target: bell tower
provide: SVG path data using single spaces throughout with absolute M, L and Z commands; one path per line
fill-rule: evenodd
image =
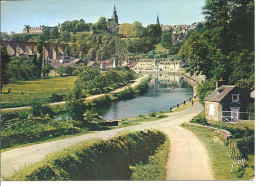
M 159 18 L 157 14 L 157 19 L 156 23 L 160 25 Z
M 111 18 L 112 19 L 114 20 L 117 25 L 118 23 L 118 18 L 116 8 L 114 4 L 114 9 L 113 14 Z

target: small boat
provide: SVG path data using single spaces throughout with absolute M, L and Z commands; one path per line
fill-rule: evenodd
M 175 89 L 177 87 L 173 86 L 172 85 L 172 89 Z

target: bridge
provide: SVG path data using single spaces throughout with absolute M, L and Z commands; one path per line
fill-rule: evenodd
M 38 43 L 39 42 L 33 42 L 15 41 L 0 41 L 0 45 L 4 47 L 10 54 L 12 56 L 18 56 L 25 55 L 32 56 L 36 51 L 35 49 Z M 66 44 L 54 43 L 43 43 L 43 56 L 44 60 L 48 60 L 53 59 L 51 60 L 56 61 L 57 59 L 58 53 L 64 54 L 64 51 Z

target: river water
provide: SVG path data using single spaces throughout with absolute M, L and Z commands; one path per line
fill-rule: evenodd
M 119 119 L 137 116 L 141 115 L 145 115 L 151 112 L 156 112 L 164 110 L 168 110 L 172 107 L 176 107 L 176 105 L 188 100 L 193 96 L 193 88 L 185 82 L 183 81 L 181 77 L 174 75 L 158 74 L 154 74 L 151 81 L 149 82 L 149 86 L 148 90 L 145 94 L 137 96 L 131 99 L 127 100 L 123 100 L 115 102 L 110 105 L 102 106 L 97 107 L 90 110 L 91 113 L 97 113 L 107 120 Z

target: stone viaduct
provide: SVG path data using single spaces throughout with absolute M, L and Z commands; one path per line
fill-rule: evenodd
M 27 54 L 30 56 L 32 56 L 35 52 L 36 51 L 35 49 L 38 43 L 39 42 L 33 42 L 15 41 L 0 41 L 0 45 L 2 45 L 11 55 L 12 56 L 18 56 Z M 51 60 L 56 61 L 58 56 L 57 55 L 59 51 L 63 55 L 66 44 L 50 43 L 43 43 L 43 56 L 44 60 L 48 60 L 53 59 Z M 9 49 L 9 50 L 6 49 L 10 48 Z

